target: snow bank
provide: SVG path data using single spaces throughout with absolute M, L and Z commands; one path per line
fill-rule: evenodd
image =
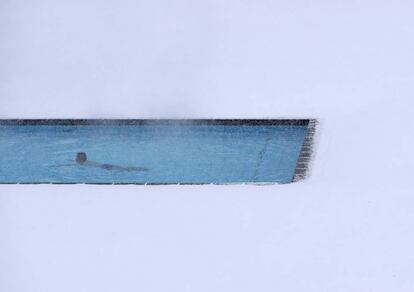
M 414 287 L 413 225 L 414 189 L 411 177 L 414 167 L 411 151 L 414 145 L 412 116 L 414 45 L 411 1 L 291 1 L 287 3 L 268 1 L 150 1 L 62 1 L 40 0 L 35 2 L 17 1 L 0 3 L 0 118 L 251 118 L 310 117 L 320 119 L 317 150 L 311 177 L 307 182 L 280 186 L 188 186 L 150 187 L 124 186 L 0 186 L 0 291 L 6 291 L 276 291 L 412 291 Z

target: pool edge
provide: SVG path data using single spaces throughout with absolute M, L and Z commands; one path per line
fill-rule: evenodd
M 316 128 L 318 123 L 317 119 L 309 119 L 308 122 L 307 129 L 303 144 L 297 161 L 293 178 L 291 182 L 298 182 L 304 180 L 309 177 L 310 169 L 310 164 L 313 157 L 314 151 L 314 147 Z
M 307 126 L 311 119 L 0 119 L 0 126 L 32 126 L 30 125 L 45 126 L 75 126 L 89 125 L 93 126 L 124 125 L 201 125 L 243 125 L 250 126 L 259 125 L 263 126 L 267 125 L 294 126 Z

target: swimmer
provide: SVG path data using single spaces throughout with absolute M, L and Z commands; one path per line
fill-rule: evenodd
M 146 171 L 149 169 L 142 167 L 126 167 L 109 164 L 104 164 L 93 161 L 88 160 L 85 152 L 78 152 L 75 159 L 76 163 L 80 165 L 87 166 L 98 167 L 103 169 L 108 170 L 130 171 Z

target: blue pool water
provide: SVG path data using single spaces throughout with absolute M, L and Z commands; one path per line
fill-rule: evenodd
M 98 125 L 57 126 L 53 125 L 0 125 L 0 183 L 185 183 L 287 183 L 292 181 L 296 165 L 306 133 L 306 126 L 254 125 L 115 125 L 108 126 Z M 122 166 L 146 167 L 149 171 L 130 171 L 112 170 L 75 164 L 76 152 L 87 152 L 88 160 Z

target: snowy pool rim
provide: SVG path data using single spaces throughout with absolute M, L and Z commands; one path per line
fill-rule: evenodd
M 196 125 L 241 125 L 252 126 L 256 125 L 263 126 L 269 125 L 290 126 L 307 126 L 312 119 L 0 119 L 0 125 L 5 126 L 45 125 L 56 126 L 72 126 L 91 125 L 95 126 L 122 125 L 178 125 L 182 126 L 189 125 L 189 126 Z

